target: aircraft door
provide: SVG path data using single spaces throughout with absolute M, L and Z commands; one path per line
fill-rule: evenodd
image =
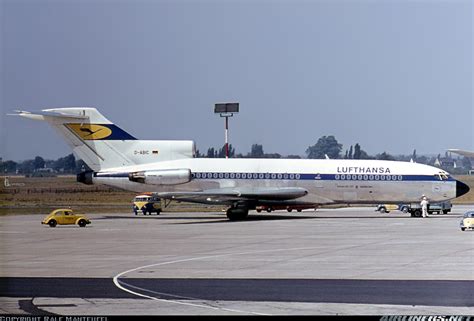
M 343 197 L 344 201 L 352 201 L 357 200 L 357 192 L 353 191 L 344 191 L 343 193 Z

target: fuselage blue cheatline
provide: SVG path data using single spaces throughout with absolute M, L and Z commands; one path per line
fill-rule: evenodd
M 89 184 L 101 183 L 137 192 L 153 192 L 163 198 L 203 203 L 228 205 L 227 216 L 231 219 L 243 219 L 248 215 L 248 211 L 262 205 L 309 205 L 358 203 L 362 204 L 385 203 L 406 203 L 419 202 L 421 196 L 426 195 L 432 202 L 452 199 L 468 192 L 469 187 L 438 168 L 417 163 L 373 160 L 301 159 L 221 159 L 195 158 L 195 145 L 193 141 L 147 140 L 138 140 L 108 120 L 94 108 L 72 107 L 66 108 L 47 109 L 37 113 L 19 111 L 17 115 L 28 118 L 46 121 L 59 131 L 77 156 L 85 161 L 93 171 L 78 174 L 78 181 Z

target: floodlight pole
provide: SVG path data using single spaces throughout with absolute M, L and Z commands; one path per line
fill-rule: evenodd
M 228 135 L 229 127 L 228 125 L 229 117 L 233 117 L 233 114 L 239 112 L 239 103 L 217 103 L 219 104 L 215 104 L 215 108 L 214 112 L 220 114 L 220 117 L 225 117 L 225 147 L 226 159 L 230 158 L 229 157 L 229 152 Z
M 228 117 L 230 116 L 225 116 L 225 143 L 226 155 L 226 159 L 230 158 L 229 157 L 228 140 Z
M 226 159 L 230 158 L 229 157 L 229 152 L 228 135 L 228 129 L 229 131 L 228 125 L 228 121 L 229 117 L 233 117 L 233 113 L 221 113 L 220 115 L 221 117 L 225 117 L 225 151 Z

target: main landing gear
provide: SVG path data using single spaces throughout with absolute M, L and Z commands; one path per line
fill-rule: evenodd
M 233 221 L 242 220 L 246 219 L 248 215 L 249 209 L 246 207 L 233 206 L 233 207 L 228 208 L 226 213 L 229 220 Z

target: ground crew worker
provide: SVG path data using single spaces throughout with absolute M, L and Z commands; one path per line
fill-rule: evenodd
M 420 204 L 422 208 L 422 216 L 423 218 L 428 217 L 428 208 L 429 202 L 426 196 L 423 196 Z

